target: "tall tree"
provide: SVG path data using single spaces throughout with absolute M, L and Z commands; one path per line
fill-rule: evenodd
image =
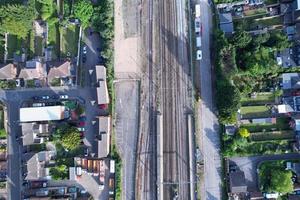
M 92 5 L 90 1 L 88 0 L 79 0 L 75 3 L 74 10 L 75 17 L 79 19 L 83 28 L 89 27 L 88 26 L 94 10 Z
M 272 169 L 271 174 L 269 189 L 270 192 L 274 192 L 284 193 L 288 193 L 293 191 L 293 183 L 291 177 L 292 179 L 292 173 L 293 172 L 284 170 L 278 169 Z

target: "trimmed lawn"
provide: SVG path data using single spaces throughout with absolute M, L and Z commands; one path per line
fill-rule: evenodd
M 245 107 L 241 107 L 241 110 L 242 118 L 256 118 L 269 117 L 271 113 L 271 111 L 265 106 L 243 106 Z
M 281 25 L 282 25 L 283 21 L 283 17 L 281 16 L 276 16 L 278 17 L 274 17 L 262 19 L 263 18 L 259 19 L 257 19 L 253 22 L 256 23 L 258 25 L 266 26 Z
M 244 15 L 246 16 L 259 15 L 263 15 L 267 13 L 266 9 L 264 8 L 260 8 L 256 9 L 248 10 L 244 11 Z
M 242 96 L 241 103 L 244 107 L 245 106 L 263 105 L 269 103 L 274 103 L 275 99 L 275 98 L 274 94 L 270 92 L 271 93 L 258 93 L 256 97 L 257 98 L 243 97 Z
M 266 0 L 263 2 L 267 5 L 270 5 L 279 3 L 279 1 L 277 0 Z
M 74 25 L 68 25 L 68 27 L 67 28 L 63 27 L 64 28 L 60 28 L 61 34 L 61 50 L 62 56 L 67 57 L 65 56 L 75 57 L 77 54 L 77 47 L 79 36 L 79 27 Z
M 294 131 L 292 130 L 288 130 L 284 131 L 277 131 L 265 132 L 261 132 L 251 133 L 250 137 L 252 141 L 260 141 L 277 140 L 290 140 L 294 139 L 295 135 Z
M 8 37 L 7 42 L 8 40 L 7 44 L 8 56 L 8 58 L 13 58 L 13 54 L 18 51 L 21 51 L 22 49 L 22 40 L 13 35 L 9 34 Z
M 48 27 L 48 40 L 47 45 L 53 46 L 52 57 L 54 60 L 58 58 L 60 54 L 60 36 L 59 31 L 58 24 L 55 24 Z

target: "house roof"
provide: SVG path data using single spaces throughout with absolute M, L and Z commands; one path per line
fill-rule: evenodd
M 109 116 L 101 116 L 97 119 L 99 119 L 99 136 L 101 137 L 98 137 L 98 158 L 107 157 L 108 153 L 109 155 L 110 137 L 110 122 L 111 120 Z
M 220 24 L 220 28 L 223 32 L 228 33 L 233 33 L 234 30 L 233 25 L 232 17 L 231 13 L 220 13 L 219 16 Z
M 99 81 L 106 81 L 106 68 L 102 65 L 97 65 L 95 66 L 96 76 L 96 80 Z
M 32 122 L 43 121 L 60 120 L 64 119 L 65 106 L 46 106 L 44 107 L 32 107 L 20 108 L 20 122 Z
M 283 84 L 282 88 L 285 89 L 290 89 L 297 84 L 297 83 L 300 79 L 299 74 L 297 73 L 283 73 L 282 76 L 282 80 Z
M 31 153 L 29 154 L 25 154 L 25 156 L 24 157 L 27 163 L 27 174 L 25 178 L 26 180 L 30 180 L 45 179 L 49 176 L 49 169 L 45 167 L 45 164 L 50 161 L 54 154 L 52 152 L 46 151 L 42 151 L 35 154 Z
M 36 143 L 40 143 L 43 138 L 39 137 L 38 134 L 48 133 L 48 124 L 43 124 L 27 123 L 23 123 L 21 124 L 22 128 L 22 132 L 23 144 L 24 146 L 31 145 Z
M 15 65 L 13 64 L 2 64 L 4 65 L 0 65 L 0 79 L 12 79 L 16 78 L 17 74 L 17 69 Z
M 50 67 L 48 74 L 48 81 L 51 82 L 54 78 L 58 78 L 67 77 L 71 76 L 71 71 L 72 65 L 70 61 L 65 61 L 63 62 L 53 62 L 49 63 L 49 67 Z
M 109 102 L 109 96 L 108 92 L 107 85 L 106 81 L 99 81 L 99 87 L 96 88 L 97 96 L 97 102 L 99 105 L 102 104 L 108 104 Z
M 243 171 L 237 171 L 233 172 L 230 172 L 229 177 L 231 193 L 242 193 L 247 192 L 247 187 L 245 179 L 245 176 Z
M 281 104 L 283 105 L 278 105 L 278 113 L 284 113 L 293 112 L 294 110 L 291 106 L 286 104 Z

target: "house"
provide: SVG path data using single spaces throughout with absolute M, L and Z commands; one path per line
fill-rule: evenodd
M 300 180 L 300 164 L 299 162 L 295 163 L 297 162 L 287 162 L 286 165 L 286 170 L 290 170 L 294 172 L 297 176 L 298 183 Z
M 25 80 L 42 79 L 46 77 L 46 69 L 45 64 L 38 60 L 30 60 L 32 61 L 27 61 L 25 67 L 22 68 L 18 77 L 21 78 L 22 78 Z
M 47 138 L 49 131 L 49 124 L 45 124 L 29 123 L 22 123 L 21 125 L 22 129 L 22 133 L 23 145 L 25 146 L 35 144 L 39 144 L 44 142 Z
M 0 80 L 12 80 L 16 78 L 17 76 L 18 71 L 16 65 L 12 64 L 3 64 L 1 65 L 0 66 Z
M 48 72 L 47 79 L 48 77 L 48 83 L 50 83 L 55 79 L 67 79 L 72 77 L 73 76 L 72 72 L 74 71 L 73 66 L 73 64 L 69 61 L 65 61 L 61 62 L 49 62 L 47 63 L 49 71 Z
M 100 158 L 107 157 L 109 153 L 110 141 L 110 134 L 111 120 L 110 116 L 100 116 L 99 118 L 98 116 L 99 128 L 99 133 L 96 138 L 97 138 L 98 151 L 97 154 L 98 158 Z
M 283 73 L 282 76 L 282 89 L 286 90 L 287 89 L 296 89 L 300 88 L 300 77 L 298 73 Z
M 42 152 L 34 153 L 30 153 L 24 154 L 25 162 L 27 163 L 26 168 L 27 172 L 26 173 L 25 180 L 34 180 L 51 179 L 50 175 L 49 174 L 49 170 L 48 166 L 51 162 L 55 156 L 55 152 L 49 151 L 40 151 Z
M 43 107 L 32 107 L 20 108 L 20 122 L 36 122 L 47 121 L 62 120 L 69 117 L 69 111 L 64 107 L 66 106 L 45 106 Z
M 219 13 L 219 21 L 220 29 L 226 34 L 224 35 L 229 35 L 233 34 L 234 30 L 234 28 L 232 18 L 232 14 L 230 13 Z
M 96 76 L 96 80 L 98 85 L 96 89 L 97 97 L 97 103 L 100 105 L 105 105 L 109 104 L 109 96 L 107 87 L 106 76 L 106 69 L 105 67 L 101 65 L 97 65 L 96 67 L 95 65 Z
M 229 180 L 230 192 L 234 194 L 245 193 L 247 192 L 247 187 L 245 179 L 245 175 L 243 171 L 234 171 L 229 173 Z

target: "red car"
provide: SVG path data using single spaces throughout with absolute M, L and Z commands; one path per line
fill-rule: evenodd
M 85 126 L 85 121 L 80 121 L 78 124 L 78 126 L 82 127 Z
M 80 137 L 83 138 L 84 136 L 84 132 L 80 132 Z
M 99 107 L 101 109 L 107 109 L 107 104 L 100 104 Z

